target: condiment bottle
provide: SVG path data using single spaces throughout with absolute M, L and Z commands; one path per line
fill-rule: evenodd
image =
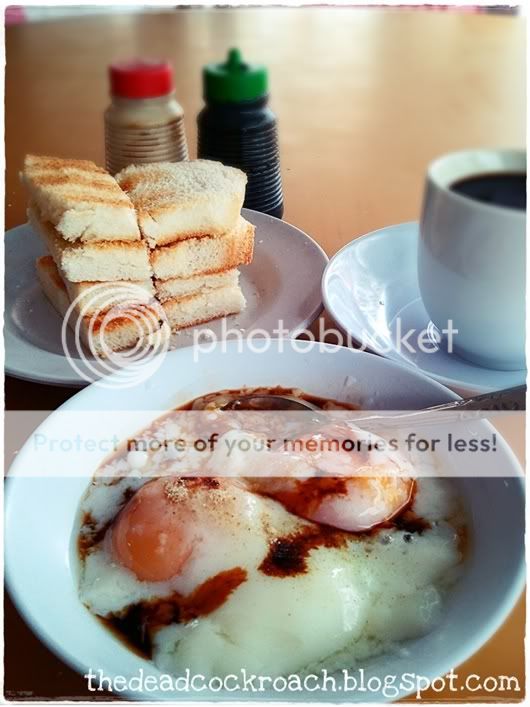
M 183 109 L 175 98 L 174 91 L 172 66 L 166 61 L 133 60 L 112 64 L 109 69 L 112 102 L 105 112 L 105 136 L 106 168 L 113 175 L 129 164 L 142 164 L 166 161 L 176 162 L 187 159 L 188 152 L 183 119 Z
M 203 70 L 203 95 L 206 105 L 198 116 L 198 157 L 221 161 L 227 165 L 238 167 L 247 174 L 248 181 L 244 206 L 259 211 L 281 218 L 283 214 L 283 201 L 276 117 L 268 106 L 268 75 L 265 67 L 245 64 L 238 49 L 230 49 L 225 63 L 206 65 Z

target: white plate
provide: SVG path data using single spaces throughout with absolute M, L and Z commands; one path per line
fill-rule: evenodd
M 446 350 L 442 342 L 438 347 L 431 336 L 435 329 L 423 305 L 419 292 L 417 277 L 417 255 L 418 223 L 410 222 L 384 228 L 354 240 L 343 248 L 332 258 L 325 271 L 322 283 L 324 305 L 337 324 L 366 348 L 392 360 L 406 364 L 451 387 L 462 395 L 493 391 L 524 384 L 527 371 L 504 371 L 485 368 L 471 363 Z M 403 336 L 412 329 L 417 333 L 425 331 L 434 351 L 429 353 L 419 350 L 416 344 L 412 353 L 405 344 L 400 344 L 399 325 Z M 406 341 L 411 345 L 418 338 L 415 333 Z
M 452 392 L 425 376 L 377 356 L 348 349 L 286 339 L 272 342 L 266 352 L 253 351 L 249 342 L 229 342 L 224 351 L 221 344 L 197 361 L 192 346 L 169 353 L 153 377 L 133 387 L 109 390 L 93 385 L 78 393 L 42 424 L 33 439 L 25 444 L 12 464 L 6 486 L 5 561 L 7 585 L 20 611 L 40 638 L 65 661 L 84 675 L 89 667 L 111 677 L 138 675 L 139 670 L 158 675 L 153 665 L 130 651 L 86 610 L 78 598 L 75 583 L 75 558 L 72 541 L 78 503 L 90 477 L 106 453 L 88 452 L 83 444 L 55 460 L 46 455 L 55 475 L 74 465 L 77 473 L 60 477 L 46 475 L 42 451 L 34 439 L 58 441 L 78 433 L 75 413 L 94 411 L 83 428 L 83 440 L 106 440 L 115 433 L 123 440 L 153 419 L 154 411 L 166 411 L 199 395 L 221 389 L 260 385 L 298 387 L 314 394 L 359 402 L 365 406 L 394 409 L 422 407 L 457 398 Z M 472 540 L 463 576 L 448 597 L 441 624 L 427 636 L 403 644 L 402 648 L 366 664 L 366 678 L 411 672 L 430 678 L 444 674 L 478 650 L 509 615 L 524 585 L 524 497 L 519 464 L 503 439 L 498 436 L 496 454 L 480 459 L 472 455 L 451 455 L 450 463 L 471 477 L 485 471 L 485 467 L 500 469 L 510 478 L 455 478 L 470 513 Z M 198 693 L 129 693 L 130 698 L 178 700 L 269 699 L 345 702 L 342 693 L 243 694 L 202 692 Z M 348 694 L 348 701 L 382 700 L 372 693 Z M 135 416 L 116 415 L 114 410 L 127 410 Z
M 241 268 L 241 285 L 248 304 L 244 312 L 226 318 L 226 327 L 241 330 L 244 337 L 252 329 L 264 330 L 274 336 L 282 336 L 274 331 L 281 325 L 292 336 L 296 336 L 313 322 L 322 310 L 320 283 L 328 258 L 320 246 L 304 232 L 276 218 L 244 208 L 243 215 L 256 226 L 254 259 L 250 265 Z M 5 368 L 8 375 L 32 381 L 54 385 L 83 386 L 87 383 L 70 365 L 63 353 L 61 342 L 61 330 L 62 320 L 41 291 L 35 271 L 35 259 L 46 252 L 44 245 L 28 224 L 10 230 L 5 235 Z M 222 319 L 201 326 L 188 328 L 171 338 L 171 349 L 193 344 L 194 331 L 208 329 L 221 338 Z M 69 350 L 75 351 L 74 335 L 69 331 Z M 75 359 L 76 364 L 83 368 L 82 361 Z

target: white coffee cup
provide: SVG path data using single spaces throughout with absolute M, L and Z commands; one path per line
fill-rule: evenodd
M 467 177 L 500 173 L 526 173 L 526 155 L 524 151 L 480 149 L 451 153 L 436 160 L 429 166 L 420 227 L 418 270 L 420 292 L 427 312 L 438 329 L 453 328 L 452 352 L 484 367 L 507 370 L 525 369 L 525 255 L 526 211 L 482 202 L 451 190 L 451 185 Z

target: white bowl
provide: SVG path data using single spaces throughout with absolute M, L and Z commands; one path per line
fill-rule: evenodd
M 365 407 L 395 409 L 418 408 L 456 398 L 447 388 L 405 367 L 374 355 L 311 342 L 273 341 L 265 353 L 256 353 L 248 343 L 230 342 L 195 360 L 192 347 L 171 352 L 151 379 L 134 387 L 110 391 L 94 385 L 80 392 L 47 419 L 37 432 L 60 439 L 64 433 L 65 411 L 73 418 L 78 410 L 103 410 L 107 415 L 90 415 L 92 429 L 84 430 L 86 436 L 104 437 L 108 432 L 108 411 L 144 408 L 137 422 L 150 415 L 149 410 L 168 410 L 192 398 L 218 389 L 262 385 L 296 386 L 317 395 L 360 401 Z M 95 467 L 93 454 L 75 455 L 76 474 L 70 478 L 28 477 L 42 463 L 34 445 L 26 443 L 10 469 L 6 493 L 5 563 L 8 586 L 15 603 L 36 634 L 66 662 L 84 675 L 90 666 L 111 677 L 119 675 L 158 674 L 153 665 L 127 649 L 78 600 L 75 583 L 75 554 L 72 532 L 79 500 Z M 431 679 L 461 663 L 479 649 L 502 624 L 522 591 L 524 580 L 524 493 L 518 462 L 506 443 L 500 438 L 494 463 L 506 470 L 506 478 L 456 479 L 470 511 L 472 526 L 472 548 L 461 579 L 448 599 L 442 624 L 426 637 L 406 643 L 401 654 L 383 656 L 366 665 L 366 675 L 386 676 L 413 672 Z M 132 699 L 234 699 L 234 693 L 182 693 L 152 692 L 141 694 L 135 691 L 126 694 Z M 318 701 L 344 701 L 340 693 L 290 693 L 289 700 Z M 348 694 L 348 701 L 382 700 L 382 694 Z M 245 694 L 244 698 L 282 699 L 279 693 Z M 127 420 L 120 432 L 123 437 L 138 430 Z M 469 476 L 480 476 L 478 467 L 469 469 Z M 460 464 L 458 455 L 453 455 L 452 464 Z M 120 429 L 120 416 L 115 414 L 116 426 Z M 405 695 L 406 689 L 388 699 Z

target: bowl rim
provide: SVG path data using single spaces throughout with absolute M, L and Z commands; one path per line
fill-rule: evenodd
M 4 571 L 6 587 L 13 602 L 23 619 L 39 639 L 62 661 L 82 676 L 87 672 L 87 666 L 58 639 L 41 625 L 37 614 L 26 601 L 13 578 L 13 568 L 10 555 L 4 548 Z M 473 632 L 472 636 L 451 658 L 451 665 L 460 665 L 475 653 L 498 631 L 513 609 L 525 585 L 526 575 L 524 556 L 502 601 L 488 623 Z M 421 379 L 433 389 L 443 394 L 446 399 L 460 399 L 458 395 L 437 381 L 404 364 L 387 359 L 368 352 L 316 341 L 304 341 L 310 350 L 343 349 L 353 355 L 372 361 L 378 360 L 383 368 L 392 369 L 414 378 Z M 6 520 L 17 477 L 17 468 L 29 452 L 25 443 L 10 466 L 4 481 L 4 515 Z M 498 440 L 510 466 L 517 469 L 517 474 L 512 477 L 524 501 L 524 474 L 521 464 L 508 442 L 499 434 Z M 92 384 L 80 390 L 56 410 L 65 410 L 76 407 L 79 401 L 92 395 L 96 386 Z M 231 354 L 230 349 L 243 345 L 242 355 L 255 355 L 245 341 L 220 341 L 212 352 L 217 355 L 218 348 L 227 347 L 226 353 Z M 182 699 L 172 692 L 168 694 L 167 700 L 175 702 L 201 702 L 205 700 L 197 694 L 183 693 Z M 152 701 L 148 696 L 134 691 L 124 691 L 119 693 L 121 697 L 134 701 Z M 189 346 L 167 353 L 174 358 L 188 355 L 193 346 Z M 277 347 L 280 342 L 285 346 L 292 345 L 290 340 L 273 339 L 273 355 L 278 355 Z M 290 701 L 311 701 L 307 695 L 289 694 Z M 284 701 L 280 694 L 271 696 L 267 694 L 262 701 Z M 39 426 L 36 431 L 49 423 L 57 411 L 53 411 Z M 442 674 L 437 668 L 425 675 L 430 679 Z M 222 696 L 220 692 L 219 702 L 235 698 Z M 393 701 L 412 693 L 401 692 Z M 208 701 L 217 701 L 209 694 Z M 261 698 L 255 698 L 250 701 L 261 702 Z M 236 701 L 240 701 L 247 698 L 235 697 Z M 5 530 L 7 536 L 8 526 L 6 521 Z M 488 421 L 483 422 L 493 428 Z

